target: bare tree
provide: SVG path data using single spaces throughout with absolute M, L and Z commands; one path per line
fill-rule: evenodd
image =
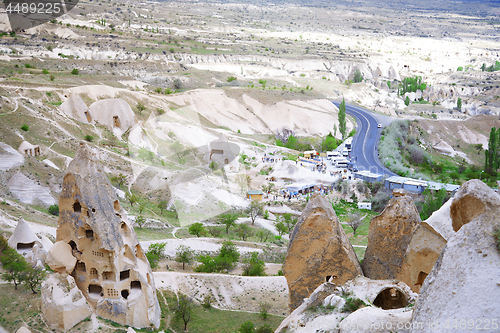
M 252 200 L 247 210 L 247 212 L 252 222 L 252 225 L 254 225 L 254 223 L 258 215 L 262 215 L 263 211 L 262 205 L 259 201 L 255 200 Z
M 353 229 L 354 236 L 356 233 L 356 229 L 361 225 L 363 217 L 362 218 L 358 211 L 357 213 L 352 213 L 348 214 L 347 221 L 348 225 Z

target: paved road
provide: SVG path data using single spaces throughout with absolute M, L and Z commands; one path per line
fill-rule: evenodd
M 350 104 L 346 104 L 346 112 L 356 118 L 357 123 L 356 134 L 353 139 L 353 148 L 351 154 L 352 157 L 357 158 L 356 164 L 359 170 L 368 170 L 371 172 L 391 176 L 397 175 L 384 167 L 378 157 L 378 145 L 382 128 L 377 128 L 378 124 L 382 124 L 382 126 L 389 125 L 393 120 L 390 116 L 385 116 L 373 113 L 363 108 Z M 332 101 L 338 108 L 340 102 Z

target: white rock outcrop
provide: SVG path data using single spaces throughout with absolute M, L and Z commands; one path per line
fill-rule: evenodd
M 419 298 L 415 306 L 412 322 L 412 326 L 421 325 L 425 328 L 432 327 L 437 332 L 457 332 L 457 325 L 473 323 L 473 331 L 489 326 L 493 328 L 493 320 L 500 318 L 500 308 L 497 303 L 500 298 L 500 250 L 496 242 L 495 232 L 499 230 L 500 224 L 498 218 L 500 214 L 500 196 L 485 184 L 478 180 L 473 179 L 464 184 L 456 194 L 450 209 L 453 222 L 453 228 L 457 233 L 448 240 L 445 248 L 435 264 L 432 270 L 425 280 L 420 291 Z M 422 332 L 417 328 L 412 328 L 411 332 Z
M 92 311 L 90 306 L 76 284 L 72 276 L 55 273 L 48 277 L 43 283 L 41 287 L 42 306 L 41 309 L 51 329 L 59 331 L 66 331 L 81 321 L 90 316 Z

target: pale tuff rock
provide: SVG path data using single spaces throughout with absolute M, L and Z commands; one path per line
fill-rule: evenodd
M 454 221 L 453 226 L 459 228 L 455 235 L 449 239 L 444 250 L 430 273 L 423 283 L 413 314 L 412 324 L 423 323 L 424 327 L 436 327 L 435 332 L 457 332 L 457 327 L 453 327 L 454 323 L 460 324 L 462 320 L 474 320 L 474 330 L 478 330 L 487 324 L 491 327 L 493 319 L 500 318 L 500 308 L 497 303 L 500 298 L 500 288 L 498 284 L 500 273 L 500 252 L 493 233 L 500 228 L 500 196 L 485 184 L 478 180 L 470 180 L 462 186 L 455 196 L 451 209 Z M 423 330 L 413 329 L 410 332 L 420 332 Z M 469 212 L 465 211 L 469 207 Z
M 401 273 L 398 278 L 411 287 L 414 292 L 418 293 L 426 277 L 429 273 L 446 245 L 447 240 L 451 238 L 455 233 L 452 227 L 452 220 L 450 214 L 450 208 L 454 199 L 450 199 L 438 210 L 433 213 L 426 221 L 420 223 L 412 235 L 407 248 Z
M 91 118 L 100 124 L 104 125 L 117 136 L 119 137 L 136 123 L 137 120 L 133 111 L 125 100 L 118 98 L 111 99 L 104 99 L 93 103 L 89 108 Z
M 49 251 L 46 262 L 52 270 L 59 273 L 66 274 L 71 274 L 73 271 L 77 262 L 77 258 L 73 255 L 71 246 L 64 241 L 58 241 L 53 245 Z
M 84 319 L 90 316 L 91 312 L 91 308 L 82 293 L 77 286 L 72 276 L 55 273 L 48 277 L 43 283 L 41 287 L 42 306 L 41 310 L 51 329 L 59 331 L 66 331 Z
M 369 230 L 368 243 L 363 262 L 363 271 L 368 278 L 375 279 L 393 279 L 398 277 L 401 273 L 404 257 L 413 232 L 421 222 L 420 217 L 411 197 L 402 189 L 395 189 L 393 192 L 393 197 L 389 202 L 382 213 L 371 220 Z
M 340 224 L 331 204 L 319 194 L 313 194 L 292 232 L 283 270 L 289 287 L 290 295 L 289 309 L 293 311 L 302 303 L 303 299 L 309 297 L 312 291 L 326 281 L 330 281 L 336 284 L 341 284 L 362 274 L 362 271 L 354 251 Z
M 31 333 L 31 331 L 27 328 L 25 326 L 21 326 L 16 332 L 17 333 Z
M 60 109 L 62 111 L 67 115 L 79 121 L 86 123 L 92 123 L 93 120 L 91 115 L 89 109 L 81 97 L 77 93 L 73 93 L 61 104 Z
M 342 286 L 336 286 L 331 283 L 325 283 L 321 285 L 296 309 L 281 323 L 276 332 L 312 333 L 321 332 L 367 332 L 388 332 L 393 331 L 408 332 L 404 329 L 397 329 L 397 324 L 408 325 L 411 319 L 412 310 L 408 305 L 413 304 L 417 296 L 405 283 L 393 280 L 371 280 L 363 276 L 359 276 L 347 282 Z M 344 307 L 349 298 L 362 300 L 366 305 L 350 314 Z M 320 304 L 325 308 L 320 311 L 314 311 Z M 384 323 L 384 330 L 379 324 Z M 387 329 L 388 324 L 394 329 Z
M 57 240 L 69 244 L 62 251 L 66 257 L 71 249 L 71 254 L 76 260 L 76 265 L 71 274 L 82 293 L 98 316 L 126 325 L 137 327 L 153 326 L 158 327 L 160 311 L 151 269 L 129 221 L 105 175 L 96 161 L 95 154 L 82 142 L 75 158 L 68 167 L 59 201 L 60 213 L 57 232 Z M 72 265 L 66 258 L 58 260 L 62 263 L 61 268 L 67 269 Z
M 446 244 L 446 240 L 427 223 L 422 221 L 413 234 L 408 246 L 404 259 L 404 263 L 398 276 L 399 279 L 407 284 L 413 291 L 418 293 L 425 279 L 432 269 L 436 261 L 439 257 Z
M 9 246 L 17 250 L 17 252 L 23 255 L 29 264 L 30 263 L 33 267 L 37 266 L 42 266 L 46 259 L 48 249 L 44 246 L 44 242 L 36 236 L 36 235 L 31 229 L 26 221 L 22 218 L 20 218 L 16 227 L 12 235 L 8 241 Z

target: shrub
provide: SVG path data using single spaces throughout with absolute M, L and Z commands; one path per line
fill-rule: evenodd
M 243 272 L 242 275 L 245 276 L 265 276 L 265 265 L 264 261 L 259 259 L 259 256 L 257 252 L 252 252 L 251 254 L 251 258 L 247 259 L 244 260 Z
M 230 76 L 227 78 L 227 82 L 231 82 L 236 80 L 237 78 L 234 76 Z
M 356 70 L 354 74 L 353 82 L 355 83 L 359 83 L 363 81 L 363 79 L 364 79 L 362 74 L 359 69 L 356 69 Z
M 497 244 L 498 249 L 500 252 L 500 228 L 496 230 L 494 234 L 495 239 Z
M 58 204 L 54 204 L 50 206 L 48 210 L 50 214 L 57 216 L 59 215 L 59 208 Z
M 243 323 L 238 330 L 239 333 L 253 333 L 254 331 L 254 324 L 250 321 L 246 321 L 248 322 Z
M 224 270 L 228 270 L 234 268 L 238 260 L 240 255 L 235 245 L 230 241 L 225 241 L 223 244 L 216 257 L 213 257 L 209 255 L 202 255 L 198 256 L 198 260 L 201 264 L 194 269 L 197 272 L 203 272 L 207 273 L 216 272 L 220 272 Z
M 93 136 L 89 135 L 85 135 L 84 139 L 89 142 L 93 142 Z
M 54 75 L 50 75 L 50 80 L 53 81 L 55 80 L 55 76 Z
M 71 72 L 72 75 L 79 75 L 79 70 L 77 68 L 73 68 Z
M 29 126 L 27 124 L 23 124 L 20 129 L 24 131 L 29 131 Z
M 209 295 L 205 295 L 205 296 L 202 303 L 201 304 L 203 308 L 208 310 L 209 309 L 212 307 L 212 302 L 213 300 L 211 296 Z
M 346 299 L 346 302 L 343 308 L 342 307 L 342 312 L 353 312 L 366 305 L 362 300 L 358 298 L 351 297 Z
M 49 74 L 49 71 L 47 69 L 43 69 L 42 72 L 44 74 Z
M 266 302 L 259 304 L 259 313 L 263 320 L 267 319 L 269 308 L 270 310 L 270 305 Z

